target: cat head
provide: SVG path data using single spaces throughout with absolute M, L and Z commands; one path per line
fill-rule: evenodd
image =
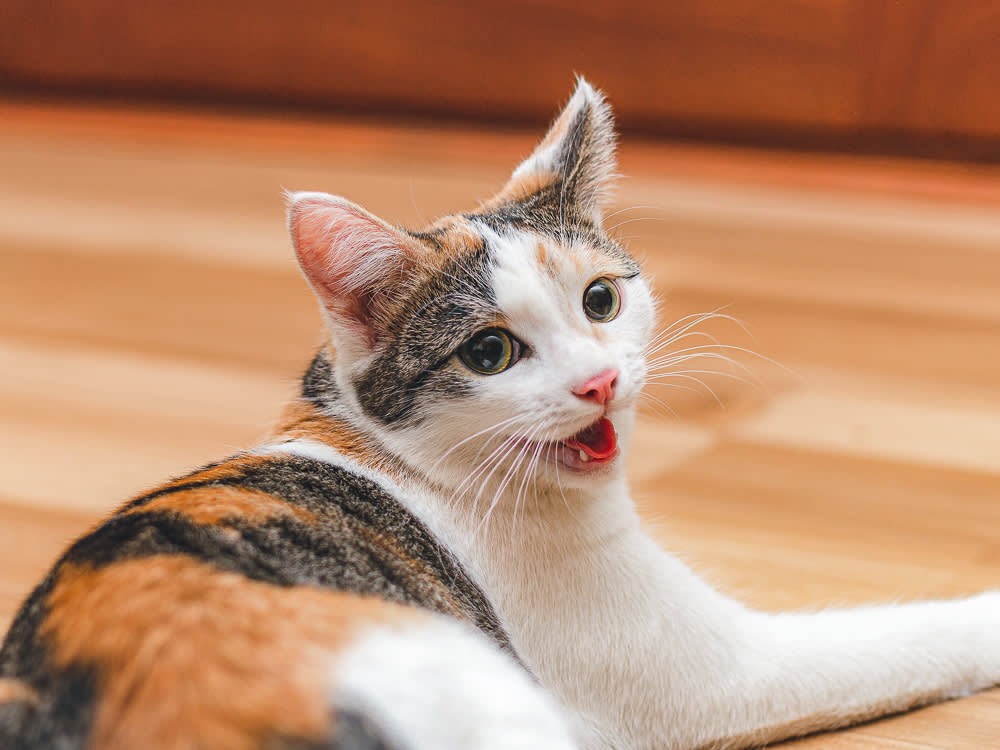
M 320 301 L 330 337 L 333 379 L 338 396 L 330 408 L 346 409 L 398 457 L 433 480 L 476 497 L 481 490 L 500 497 L 502 485 L 513 491 L 592 485 L 621 474 L 621 449 L 630 435 L 635 403 L 646 374 L 644 353 L 655 317 L 650 291 L 635 260 L 602 230 L 602 213 L 615 166 L 613 121 L 604 97 L 581 78 L 569 102 L 536 149 L 515 171 L 500 192 L 473 212 L 448 216 L 416 233 L 395 228 L 347 200 L 320 193 L 291 194 L 288 224 L 300 265 Z

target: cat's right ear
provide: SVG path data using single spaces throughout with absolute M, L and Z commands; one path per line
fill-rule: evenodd
M 289 231 L 300 266 L 317 295 L 336 333 L 348 333 L 370 348 L 374 347 L 384 332 L 390 314 L 393 295 L 422 250 L 421 246 L 404 232 L 395 228 L 346 199 L 319 192 L 287 193 Z

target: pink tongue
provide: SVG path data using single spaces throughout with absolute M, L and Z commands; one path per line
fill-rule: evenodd
M 600 420 L 564 442 L 570 448 L 576 450 L 583 450 L 590 458 L 597 459 L 609 458 L 616 451 L 616 437 L 613 425 L 608 419 L 602 417 Z

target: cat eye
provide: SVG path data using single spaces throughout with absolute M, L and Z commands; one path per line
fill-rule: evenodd
M 616 317 L 620 309 L 621 304 L 620 293 L 615 282 L 605 276 L 592 281 L 585 291 L 583 297 L 583 307 L 587 317 L 596 322 L 608 322 Z
M 521 355 L 522 345 L 512 334 L 501 328 L 492 327 L 481 330 L 469 339 L 459 350 L 458 355 L 465 365 L 475 372 L 485 375 L 493 375 L 502 372 L 517 362 Z

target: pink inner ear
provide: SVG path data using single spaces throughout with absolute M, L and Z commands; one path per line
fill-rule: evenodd
M 289 226 L 296 252 L 303 271 L 330 313 L 344 324 L 356 328 L 360 326 L 371 340 L 377 339 L 378 303 L 399 279 L 401 270 L 412 253 L 411 244 L 404 235 L 348 201 L 323 194 L 306 193 L 295 196 L 289 213 Z

